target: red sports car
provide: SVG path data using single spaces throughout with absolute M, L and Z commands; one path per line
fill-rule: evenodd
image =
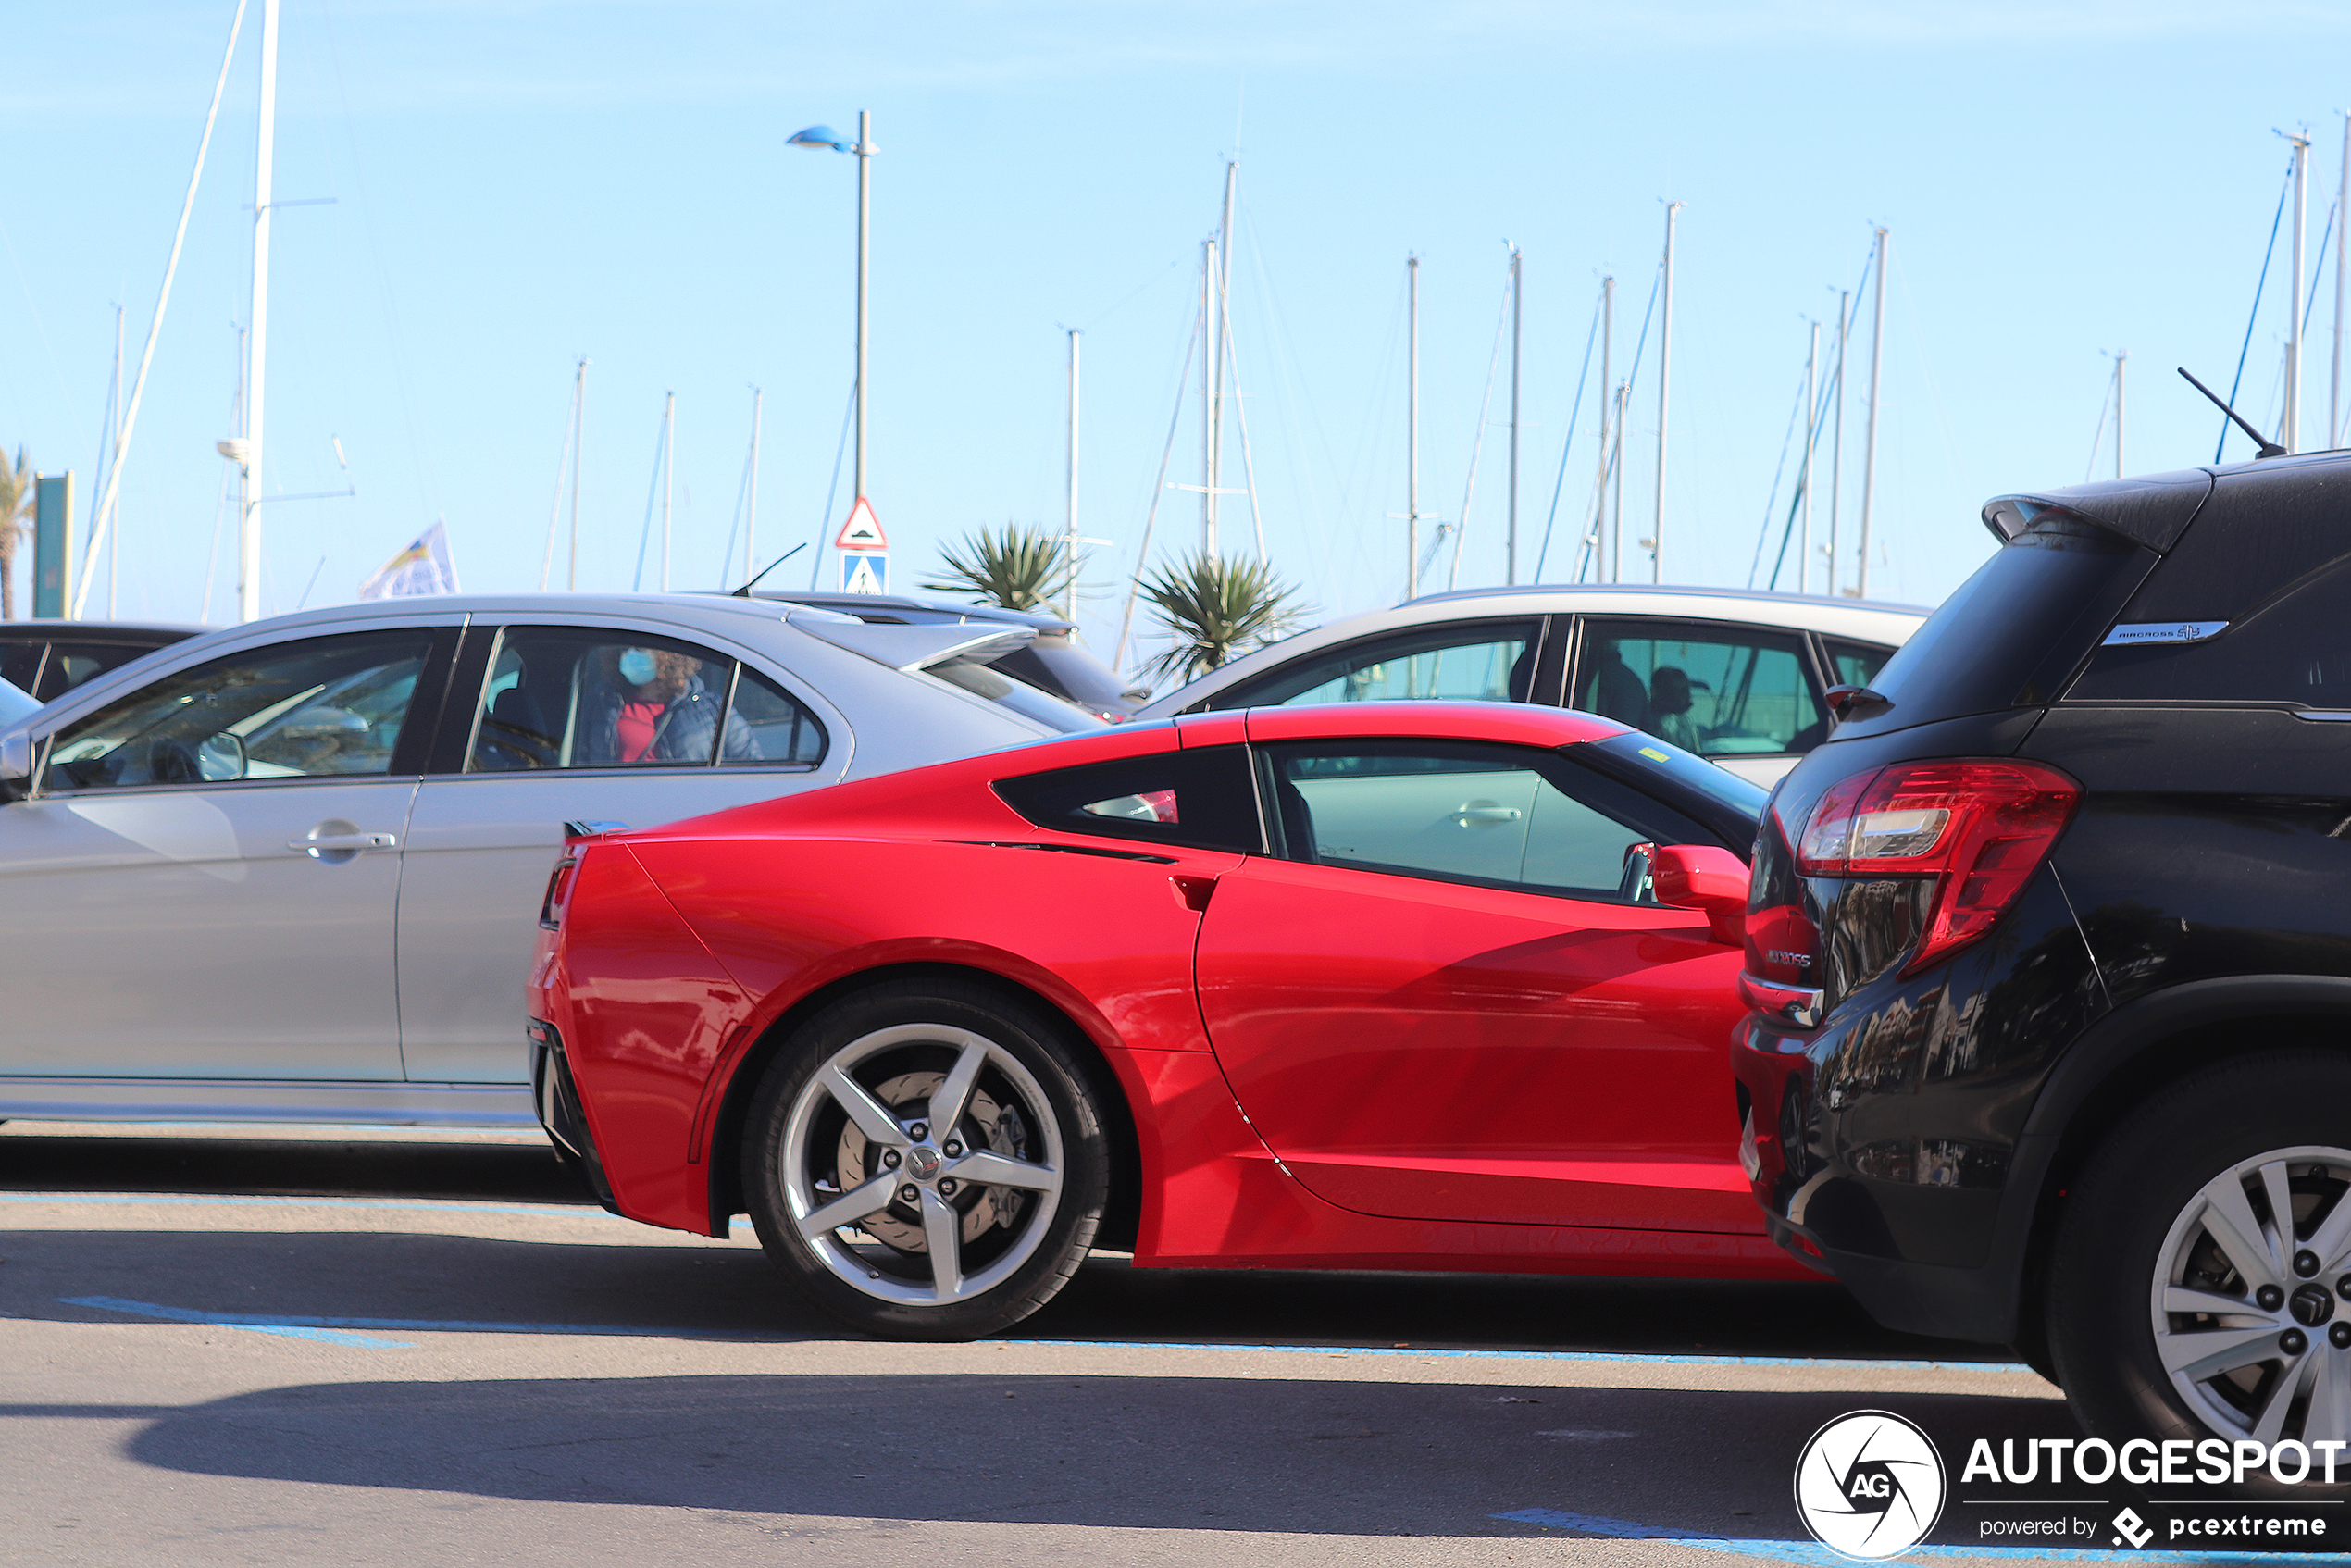
M 1803 1276 L 1766 1238 L 1743 1170 L 1728 1055 L 1750 844 L 1763 792 L 1711 765 L 1608 719 L 1524 705 L 1449 702 L 1225 711 L 1075 737 L 826 789 L 645 832 L 577 832 L 550 882 L 532 989 L 536 1089 L 550 1135 L 617 1213 L 714 1236 L 748 1210 L 773 1261 L 809 1300 L 861 1328 L 898 1338 L 966 1338 L 1014 1324 L 1054 1295 L 1091 1247 L 1131 1248 L 1138 1266 L 1414 1269 L 1759 1277 Z

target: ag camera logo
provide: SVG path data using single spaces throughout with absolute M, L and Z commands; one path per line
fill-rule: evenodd
M 1807 1443 L 1797 1463 L 1793 1490 L 1798 1513 L 1818 1540 L 1840 1555 L 1865 1562 L 1890 1558 L 1912 1549 L 1934 1528 L 1947 1499 L 1947 1476 L 1939 1453 L 1921 1427 L 1900 1416 L 1882 1411 L 1861 1411 L 1840 1416 L 1821 1427 Z

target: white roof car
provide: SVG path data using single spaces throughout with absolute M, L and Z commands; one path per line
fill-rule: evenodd
M 1472 590 L 1432 595 L 1330 623 L 1250 653 L 1142 707 L 1138 719 L 1216 709 L 1305 703 L 1443 698 L 1524 701 L 1592 711 L 1648 731 L 1768 787 L 1822 739 L 1829 722 L 1822 693 L 1835 686 L 1863 686 L 1932 612 L 1922 607 L 1724 589 L 1596 585 Z

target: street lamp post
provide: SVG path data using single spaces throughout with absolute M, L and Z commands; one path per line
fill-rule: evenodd
M 869 112 L 860 110 L 856 142 L 845 142 L 827 125 L 816 125 L 802 130 L 787 140 L 790 145 L 856 154 L 858 164 L 856 328 L 853 397 L 854 418 L 853 503 L 866 498 L 867 467 L 869 254 L 871 159 L 877 149 L 872 141 Z

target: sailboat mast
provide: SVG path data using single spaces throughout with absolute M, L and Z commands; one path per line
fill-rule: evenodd
M 1800 485 L 1799 568 L 1796 590 L 1800 594 L 1809 591 L 1809 566 L 1811 550 L 1811 520 L 1814 461 L 1818 431 L 1817 377 L 1820 350 L 1820 330 L 1818 321 L 1811 322 L 1805 386 L 1805 442 Z
M 579 554 L 579 522 L 581 440 L 584 424 L 584 403 L 585 373 L 589 361 L 583 356 L 577 363 L 573 412 L 574 425 L 572 443 L 572 484 L 567 575 L 567 590 L 578 590 L 578 568 Z
M 1208 549 L 1212 555 L 1218 551 L 1218 522 L 1222 463 L 1225 391 L 1230 348 L 1230 276 L 1233 244 L 1232 235 L 1238 169 L 1237 160 L 1228 160 L 1221 218 L 1213 256 L 1213 353 L 1208 367 L 1211 391 L 1210 473 L 1207 482 Z
M 1408 553 L 1406 580 L 1406 599 L 1417 597 L 1418 545 L 1419 406 L 1418 256 L 1408 254 Z
M 1216 550 L 1215 483 L 1214 479 L 1216 405 L 1214 379 L 1211 365 L 1221 350 L 1213 302 L 1218 242 L 1212 238 L 1202 244 L 1201 317 L 1208 353 L 1203 355 L 1201 449 L 1202 553 L 1213 556 Z
M 674 390 L 665 392 L 662 451 L 663 489 L 661 516 L 661 553 L 659 584 L 662 591 L 669 591 L 672 526 L 672 499 L 674 470 Z
M 1613 404 L 1611 362 L 1613 313 L 1613 278 L 1611 274 L 1602 279 L 1601 326 L 1601 405 L 1593 524 L 1597 580 L 1615 580 L 1615 571 L 1622 566 L 1610 556 L 1606 547 L 1607 491 Z
M 279 0 L 263 0 L 255 184 L 243 458 L 242 462 L 239 542 L 239 620 L 251 621 L 261 617 L 259 516 L 264 455 L 264 396 L 267 345 L 267 311 L 274 146 L 274 131 Z
M 107 422 L 108 439 L 107 467 L 109 471 L 119 458 L 121 443 L 121 411 L 124 345 L 124 309 L 118 304 L 115 349 Z M 117 537 L 107 540 L 107 617 L 112 620 L 118 614 L 118 559 L 119 555 Z
M 1612 511 L 1613 516 L 1613 555 L 1619 570 L 1617 580 L 1621 580 L 1623 520 L 1623 495 L 1625 429 L 1628 414 L 1630 383 L 1629 380 L 1619 383 L 1616 395 L 1616 429 Z
M 756 572 L 755 530 L 759 451 L 761 430 L 762 390 L 754 385 L 750 450 L 747 469 L 744 556 L 745 581 L 749 582 Z
M 1670 356 L 1673 311 L 1675 218 L 1682 203 L 1667 203 L 1661 287 L 1660 379 L 1656 496 L 1653 535 L 1649 542 L 1652 564 L 1652 582 L 1661 582 L 1662 546 L 1664 541 L 1665 490 L 1668 425 L 1670 404 Z
M 1506 547 L 1506 585 L 1514 585 L 1518 536 L 1518 506 L 1520 478 L 1521 365 L 1523 341 L 1523 257 L 1519 247 L 1512 243 L 1510 252 L 1512 329 L 1511 411 Z
M 2307 155 L 2310 143 L 2307 135 L 2298 134 L 2287 137 L 2293 149 L 2293 218 L 2291 260 L 2292 269 L 2284 385 L 2284 411 L 2280 442 L 2289 454 L 2300 450 L 2300 411 L 2303 360 L 2304 261 L 2307 224 Z
M 1839 291 L 1832 467 L 1832 499 L 1829 531 L 1825 594 L 1833 598 L 1837 595 L 1840 540 L 1842 461 L 1842 429 L 1846 392 L 1846 374 L 1849 331 L 1849 291 Z
M 1080 387 L 1080 329 L 1068 329 L 1068 438 L 1067 507 L 1064 566 L 1069 577 L 1064 588 L 1063 618 L 1073 621 L 1078 540 L 1078 476 Z
M 1872 531 L 1878 419 L 1880 410 L 1886 265 L 1889 248 L 1889 230 L 1882 226 L 1876 230 L 1876 243 L 1872 365 L 1865 442 L 1864 477 L 1855 596 L 1866 599 L 1868 591 L 1869 557 Z
M 2341 403 L 2345 297 L 2345 247 L 2343 236 L 2336 241 L 2337 267 L 2336 292 L 2332 338 L 2332 357 L 2330 401 L 2328 449 L 2334 449 L 2342 440 Z M 2336 224 L 2351 235 L 2351 112 L 2345 116 L 2344 179 L 2338 189 Z
M 2124 478 L 2125 467 L 2124 442 L 2125 426 L 2125 382 L 2128 351 L 2120 351 L 2116 356 L 2115 378 L 2116 433 L 2115 464 L 2115 479 Z

